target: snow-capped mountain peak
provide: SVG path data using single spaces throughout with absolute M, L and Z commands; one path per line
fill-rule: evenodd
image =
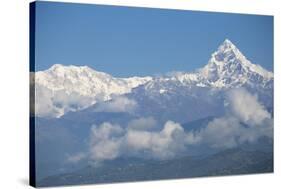
M 208 62 L 204 67 L 193 72 L 176 72 L 171 76 L 169 76 L 163 79 L 156 79 L 146 84 L 147 90 L 155 91 L 156 92 L 162 90 L 169 91 L 169 88 L 176 86 L 184 86 L 188 87 L 192 86 L 199 87 L 224 88 L 229 88 L 245 86 L 257 87 L 266 88 L 273 88 L 273 73 L 266 70 L 260 66 L 256 64 L 251 63 L 233 43 L 228 39 L 226 39 L 211 56 Z
M 236 85 L 242 85 L 256 78 L 251 77 L 256 77 L 260 78 L 261 77 L 266 81 L 273 79 L 273 73 L 266 70 L 260 66 L 255 64 L 252 64 L 240 51 L 230 40 L 226 39 L 212 55 L 207 65 L 202 68 L 199 72 L 202 77 L 208 80 L 209 83 L 217 87 L 226 87 Z
M 220 45 L 218 49 L 222 51 L 226 49 L 237 49 L 237 48 L 229 39 L 225 39 L 221 45 Z

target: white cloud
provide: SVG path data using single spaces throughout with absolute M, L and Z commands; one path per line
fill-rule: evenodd
M 146 151 L 146 153 L 152 157 L 161 159 L 165 159 L 173 157 L 178 153 L 184 150 L 184 131 L 182 127 L 177 123 L 168 120 L 165 124 L 162 130 L 158 131 L 145 131 L 133 130 L 129 130 L 126 135 L 126 143 L 129 149 L 133 151 Z
M 230 105 L 231 111 L 234 115 L 236 117 L 242 121 L 243 122 L 249 125 L 259 125 L 266 119 L 270 119 L 271 117 L 269 113 L 268 113 L 263 105 L 258 102 L 258 99 L 256 95 L 252 95 L 246 90 L 242 88 L 238 89 L 234 89 L 228 92 L 227 99 Z
M 108 160 L 113 159 L 119 156 L 122 142 L 122 137 L 121 137 L 124 131 L 123 130 L 119 125 L 114 125 L 106 122 L 98 126 L 94 125 L 91 129 L 90 146 L 90 155 L 93 160 L 98 160 L 96 161 L 103 160 Z
M 155 131 L 150 130 L 146 130 L 132 127 L 123 128 L 118 125 L 114 125 L 110 123 L 104 123 L 98 126 L 94 125 L 91 130 L 90 157 L 92 160 L 98 161 L 114 159 L 120 156 L 124 155 L 131 156 L 129 155 L 143 156 L 150 157 L 160 159 L 165 159 L 173 157 L 180 152 L 184 150 L 184 146 L 185 140 L 184 141 L 185 134 L 183 128 L 177 123 L 171 121 L 167 121 L 161 130 Z M 138 125 L 144 126 L 140 124 L 145 122 L 146 118 L 142 118 L 134 120 L 129 124 L 135 123 Z M 147 120 L 152 123 L 153 118 L 148 118 Z
M 103 140 L 93 145 L 92 144 L 91 153 L 91 158 L 95 160 L 109 160 L 114 159 L 119 156 L 120 152 L 121 145 L 121 141 L 117 138 L 118 139 L 111 139 L 113 140 L 106 139 L 108 140 Z
M 127 145 L 128 147 L 133 149 L 136 150 L 147 150 L 151 147 L 152 137 L 152 133 L 147 131 L 129 130 L 126 135 L 126 139 Z
M 106 101 L 100 100 L 99 95 L 97 95 L 94 97 L 84 96 L 76 92 L 72 92 L 70 93 L 64 90 L 51 90 L 46 87 L 42 85 L 35 85 L 35 115 L 41 117 L 60 117 L 67 112 L 80 110 L 88 107 L 96 103 L 96 100 L 99 101 L 95 110 L 95 111 L 100 112 L 133 112 L 137 106 L 137 102 L 124 96 L 116 96 L 111 100 Z
M 221 148 L 231 148 L 237 146 L 239 138 L 245 132 L 246 132 L 245 128 L 240 124 L 239 120 L 233 117 L 223 117 L 221 118 L 217 118 L 210 122 L 208 124 L 206 128 L 201 130 L 201 131 L 198 136 L 199 137 L 201 142 L 210 146 L 210 147 Z
M 92 98 L 85 96 L 83 96 L 75 92 L 69 93 L 63 90 L 54 90 L 56 91 L 51 90 L 46 87 L 39 85 L 35 85 L 35 115 L 41 117 L 59 117 L 70 111 L 75 111 L 89 106 L 95 102 Z
M 135 100 L 127 98 L 128 97 L 122 96 L 117 96 L 111 100 L 102 102 L 98 104 L 95 110 L 95 111 L 100 112 L 133 112 L 137 106 L 137 102 Z
M 273 137 L 273 121 L 269 113 L 265 110 L 264 106 L 259 103 L 257 96 L 250 94 L 247 90 L 243 89 L 234 89 L 228 92 L 227 97 L 229 112 L 225 116 L 215 119 L 208 123 L 207 127 L 201 130 L 197 135 L 197 140 L 212 147 L 219 148 L 228 148 L 235 147 L 240 144 L 247 142 L 251 143 L 257 141 L 261 137 L 265 136 L 270 138 Z
M 258 101 L 257 97 L 252 95 L 244 89 L 238 89 L 229 91 L 226 99 L 228 103 L 227 109 L 229 110 L 226 115 L 212 120 L 208 123 L 206 127 L 196 131 L 184 131 L 183 127 L 178 123 L 172 121 L 168 121 L 161 127 L 153 117 L 143 117 L 136 119 L 130 121 L 127 126 L 114 125 L 110 123 L 104 123 L 97 126 L 93 126 L 91 131 L 90 158 L 95 161 L 100 161 L 114 159 L 121 156 L 135 156 L 145 158 L 166 159 L 173 158 L 180 155 L 188 150 L 189 146 L 206 145 L 212 148 L 232 148 L 237 146 L 246 142 L 255 142 L 262 136 L 272 137 L 273 133 L 273 121 L 270 115 Z
M 81 109 L 90 105 L 93 103 L 93 99 L 89 97 L 81 95 L 78 93 L 77 92 L 67 93 L 63 90 L 58 90 L 54 92 L 53 93 L 53 98 L 52 96 L 53 106 L 63 109 L 65 113 L 66 112 L 73 111 Z
M 61 112 L 59 111 L 61 110 L 54 106 L 53 107 L 53 103 L 52 98 L 49 98 L 53 95 L 52 91 L 47 88 L 42 86 L 36 85 L 35 88 L 35 115 L 45 117 L 55 117 L 60 116 Z

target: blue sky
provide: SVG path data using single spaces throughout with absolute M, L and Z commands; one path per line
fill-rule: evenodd
M 210 56 L 226 38 L 230 39 L 252 63 L 259 64 L 268 70 L 273 71 L 273 17 L 267 16 L 233 14 L 202 12 L 156 9 L 109 6 L 101 6 L 85 4 L 37 2 L 36 9 L 36 71 L 48 69 L 54 64 L 73 65 L 87 65 L 96 70 L 103 71 L 119 77 L 123 77 L 136 75 L 140 76 L 160 74 L 172 71 L 191 71 L 201 67 L 207 63 Z

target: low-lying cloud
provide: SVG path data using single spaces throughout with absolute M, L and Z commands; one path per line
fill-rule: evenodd
M 75 92 L 69 93 L 63 90 L 54 90 L 56 91 L 51 90 L 46 87 L 39 85 L 35 85 L 35 112 L 36 116 L 43 117 L 61 117 L 65 113 L 70 111 L 74 111 L 88 107 L 96 102 L 95 101 L 95 100 L 89 97 L 81 95 Z
M 133 123 L 137 123 L 135 126 L 139 125 L 140 119 L 136 119 L 129 123 L 130 127 L 124 128 L 118 125 L 114 125 L 110 123 L 104 123 L 98 126 L 94 125 L 91 129 L 91 134 L 90 153 L 91 159 L 98 161 L 103 160 L 111 160 L 123 155 L 128 155 L 143 156 L 160 159 L 165 159 L 173 157 L 179 152 L 184 150 L 184 139 L 185 135 L 184 130 L 179 124 L 171 121 L 166 122 L 166 123 L 162 129 L 158 131 L 151 131 L 143 129 L 138 128 L 134 129 Z M 152 118 L 142 118 L 141 117 L 141 122 L 145 122 L 146 119 L 150 123 Z
M 245 89 L 241 88 L 242 89 L 234 89 L 227 93 L 227 101 L 229 102 L 231 111 L 234 115 L 236 117 L 244 123 L 248 125 L 258 125 L 262 124 L 263 121 L 271 118 L 271 114 L 266 111 L 265 107 L 258 102 L 258 98 L 256 95 L 252 95 L 247 91 Z
M 228 111 L 225 116 L 215 119 L 209 122 L 206 128 L 200 130 L 200 132 L 196 135 L 197 141 L 205 144 L 215 148 L 231 148 L 247 142 L 250 143 L 256 142 L 260 137 L 273 137 L 273 121 L 271 117 L 270 113 L 268 113 L 264 106 L 258 102 L 257 96 L 250 94 L 246 89 L 240 88 L 242 89 L 233 89 L 228 92 L 226 98 L 227 104 L 228 102 L 227 109 Z
M 177 154 L 184 151 L 184 143 L 185 133 L 183 129 L 180 124 L 171 121 L 167 121 L 161 131 L 156 132 L 133 130 L 128 130 L 125 136 L 124 136 L 127 148 L 130 151 L 135 154 L 137 154 L 141 152 L 145 153 L 149 157 L 154 157 L 152 158 L 162 159 L 173 158 Z
M 137 102 L 124 96 L 115 96 L 110 100 L 105 101 L 98 95 L 92 97 L 86 96 L 81 95 L 76 92 L 69 93 L 64 90 L 51 90 L 45 86 L 39 85 L 35 85 L 35 105 L 30 105 L 35 107 L 35 115 L 41 117 L 54 117 L 58 118 L 68 112 L 73 111 L 81 110 L 96 104 L 95 111 L 98 112 L 128 112 L 130 113 L 134 111 L 137 106 Z
M 93 125 L 91 129 L 89 151 L 90 159 L 97 162 L 105 160 L 111 160 L 119 157 L 128 156 L 159 159 L 168 159 L 177 157 L 186 152 L 190 146 L 196 147 L 196 145 L 205 145 L 211 148 L 219 149 L 232 148 L 244 143 L 251 143 L 255 142 L 262 137 L 268 137 L 272 138 L 273 134 L 273 120 L 263 105 L 258 102 L 258 98 L 244 89 L 233 89 L 227 93 L 226 99 L 227 103 L 226 107 L 227 111 L 226 115 L 221 117 L 216 118 L 209 122 L 205 127 L 195 131 L 188 131 L 180 124 L 169 120 L 161 126 L 153 117 L 143 117 L 129 121 L 127 125 L 123 126 L 106 122 L 99 125 Z
M 118 125 L 114 125 L 110 123 L 106 122 L 98 126 L 94 125 L 91 129 L 90 148 L 90 153 L 91 159 L 98 160 L 110 160 L 115 158 L 119 156 L 121 152 L 122 142 L 122 137 L 124 133 L 124 130 Z
M 95 109 L 96 112 L 133 112 L 137 106 L 137 102 L 135 100 L 127 98 L 128 97 L 122 96 L 117 96 L 111 100 L 102 102 L 99 103 Z

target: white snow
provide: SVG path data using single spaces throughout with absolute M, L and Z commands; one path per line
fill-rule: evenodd
M 262 77 L 264 82 L 267 82 L 273 79 L 273 73 L 268 71 L 264 69 L 260 66 L 255 64 L 252 64 L 239 50 L 230 40 L 226 39 L 219 47 L 217 51 L 213 53 L 207 65 L 202 68 L 199 72 L 201 77 L 207 80 L 211 86 L 216 87 L 230 87 L 236 84 L 241 85 L 250 80 L 255 78 L 250 77 L 258 77 L 258 76 Z
M 266 70 L 259 65 L 253 64 L 248 60 L 230 40 L 226 39 L 212 55 L 207 65 L 200 69 L 194 72 L 190 73 L 185 73 L 179 72 L 173 78 L 185 85 L 194 85 L 204 87 L 227 88 L 237 86 L 241 86 L 247 83 L 249 84 L 256 81 L 260 80 L 260 85 L 264 86 L 272 80 L 273 80 L 273 73 Z
M 128 93 L 134 88 L 151 80 L 151 77 L 116 78 L 106 73 L 96 71 L 86 66 L 66 66 L 55 64 L 49 70 L 41 71 L 35 73 L 35 86 L 36 96 L 35 101 L 36 115 L 44 117 L 59 117 L 70 111 L 74 111 L 86 108 L 94 104 L 99 101 L 103 101 L 110 100 L 113 95 L 118 95 Z

